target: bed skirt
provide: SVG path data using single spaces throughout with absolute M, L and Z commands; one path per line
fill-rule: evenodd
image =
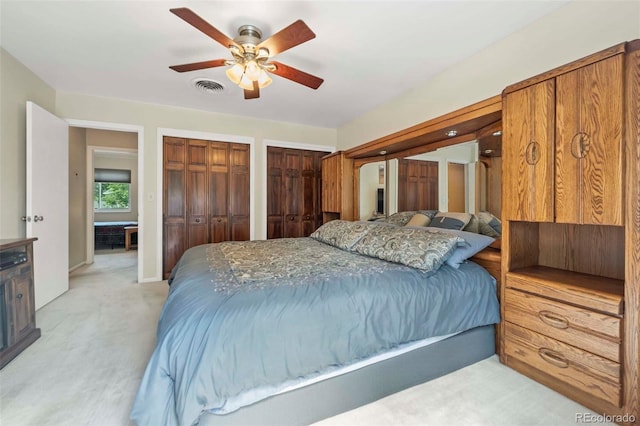
M 226 415 L 216 415 L 204 412 L 200 417 L 199 426 L 251 425 L 307 425 L 369 403 L 389 395 L 444 375 L 492 356 L 495 352 L 494 324 L 475 328 L 434 343 L 339 376 L 271 397 Z

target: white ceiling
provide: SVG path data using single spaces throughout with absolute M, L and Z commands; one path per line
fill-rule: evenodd
M 0 1 L 0 45 L 56 90 L 110 97 L 331 128 L 336 128 L 412 88 L 563 5 L 566 1 L 228 1 L 183 2 L 145 1 Z M 252 24 L 263 30 L 263 40 L 300 18 L 316 33 L 316 38 L 276 56 L 276 60 L 322 78 L 326 81 L 317 91 L 273 75 L 273 84 L 262 90 L 260 99 L 244 100 L 242 90 L 227 80 L 225 67 L 179 74 L 169 69 L 170 65 L 232 57 L 224 47 L 169 12 L 170 8 L 186 6 L 231 38 L 236 38 L 239 25 Z M 206 94 L 190 86 L 196 77 L 212 78 L 226 87 L 222 94 Z

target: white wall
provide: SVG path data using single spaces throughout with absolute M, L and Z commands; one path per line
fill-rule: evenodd
M 55 110 L 55 101 L 56 95 L 54 90 L 2 48 L 0 48 L 0 86 L 1 90 L 0 105 L 0 238 L 22 238 L 26 236 L 26 224 L 20 218 L 25 215 L 26 209 L 26 101 L 32 101 L 51 112 Z
M 459 63 L 430 80 L 416 90 L 412 90 L 348 123 L 338 128 L 338 149 L 344 150 L 381 137 L 499 94 L 507 86 L 622 42 L 640 38 L 640 1 L 589 1 L 575 0 L 521 30 L 494 44 L 470 58 Z
M 377 188 L 385 188 L 385 183 L 380 184 L 379 175 L 379 166 L 385 167 L 385 162 L 381 160 L 381 162 L 369 163 L 360 167 L 359 184 L 359 208 L 360 220 L 367 220 L 373 216 L 373 214 L 377 209 Z
M 85 224 L 87 215 L 86 202 L 86 184 L 87 180 L 86 165 L 86 129 L 71 127 L 69 129 L 69 269 L 71 270 L 83 265 L 86 259 L 86 241 L 87 237 Z

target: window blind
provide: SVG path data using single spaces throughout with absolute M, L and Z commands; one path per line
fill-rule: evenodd
M 131 183 L 131 170 L 119 169 L 109 169 L 96 168 L 94 171 L 94 182 L 113 183 Z

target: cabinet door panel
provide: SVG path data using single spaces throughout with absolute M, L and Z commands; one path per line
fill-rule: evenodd
M 529 87 L 507 94 L 503 103 L 503 171 L 503 200 L 509 200 L 503 213 L 508 220 L 552 222 L 554 218 L 554 172 L 553 168 L 555 107 L 555 80 L 548 80 Z
M 13 312 L 14 336 L 16 341 L 19 340 L 29 333 L 35 326 L 35 316 L 31 313 L 36 311 L 33 298 L 32 300 L 33 288 L 33 280 L 29 274 L 15 277 L 12 281 L 13 293 L 12 307 Z
M 186 237 L 187 233 L 186 220 L 187 201 L 186 186 L 186 172 L 185 168 L 187 139 L 164 137 L 163 160 L 164 166 L 163 181 L 163 274 L 166 279 L 186 247 Z
M 556 152 L 556 221 L 564 223 L 599 224 L 622 225 L 622 143 L 623 59 L 622 54 L 568 73 L 557 78 L 557 96 L 558 100 L 556 128 L 557 135 Z

